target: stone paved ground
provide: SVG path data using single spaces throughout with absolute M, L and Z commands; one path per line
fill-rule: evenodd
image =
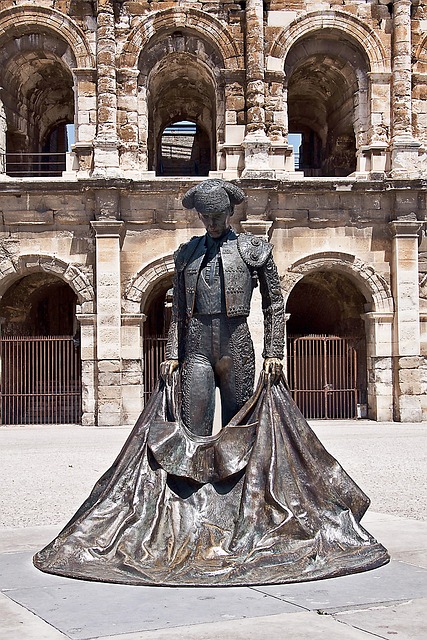
M 65 523 L 86 497 L 95 482 L 115 458 L 127 436 L 129 428 L 93 428 L 73 426 L 35 426 L 31 427 L 0 427 L 0 527 L 38 526 Z M 373 511 L 427 521 L 427 424 L 374 423 L 367 421 L 353 421 L 333 422 L 317 421 L 310 423 L 326 447 L 371 498 Z
M 134 587 L 77 581 L 42 574 L 31 565 L 32 554 L 51 540 L 87 495 L 95 481 L 113 460 L 127 436 L 128 429 L 105 429 L 70 426 L 0 428 L 0 640 L 218 640 L 370 640 L 394 638 L 398 640 L 425 640 L 427 625 L 427 472 L 426 457 L 427 425 L 377 424 L 360 421 L 356 422 L 317 422 L 311 424 L 328 449 L 372 498 L 372 506 L 363 522 L 367 529 L 389 549 L 392 559 L 390 564 L 371 572 L 329 580 L 273 587 L 196 589 Z

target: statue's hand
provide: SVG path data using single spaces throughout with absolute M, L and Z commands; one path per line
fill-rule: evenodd
M 160 364 L 160 373 L 162 377 L 165 381 L 171 382 L 172 375 L 175 370 L 178 369 L 179 361 L 174 359 L 168 359 Z
M 283 364 L 281 360 L 277 358 L 268 357 L 264 359 L 263 369 L 264 373 L 272 377 L 271 378 L 272 382 L 277 382 L 281 376 L 283 368 Z

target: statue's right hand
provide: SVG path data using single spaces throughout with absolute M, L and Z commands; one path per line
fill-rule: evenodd
M 160 374 L 164 380 L 170 382 L 172 377 L 173 372 L 177 369 L 179 365 L 179 361 L 174 359 L 168 359 L 160 364 Z

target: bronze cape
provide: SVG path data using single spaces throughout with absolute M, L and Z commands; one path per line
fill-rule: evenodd
M 91 494 L 56 539 L 34 557 L 35 566 L 46 572 L 82 579 L 131 584 L 181 586 L 229 586 L 297 582 L 337 576 L 372 569 L 388 562 L 388 553 L 359 523 L 370 501 L 322 445 L 294 403 L 283 379 L 273 385 L 262 373 L 255 393 L 228 425 L 217 436 L 201 437 L 190 433 L 179 419 L 179 377 L 170 385 L 160 382 L 113 465 L 96 484 Z

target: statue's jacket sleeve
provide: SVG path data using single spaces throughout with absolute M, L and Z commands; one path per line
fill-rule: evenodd
M 173 282 L 173 293 L 172 314 L 165 354 L 167 359 L 183 360 L 185 343 L 185 333 L 188 320 L 191 316 L 187 312 L 187 297 L 191 292 L 187 291 L 186 275 L 184 271 L 197 250 L 197 255 L 203 259 L 204 251 L 204 236 L 200 237 L 194 237 L 188 242 L 179 246 L 177 250 L 174 254 L 175 272 Z
M 252 275 L 256 274 L 258 278 L 262 300 L 262 309 L 264 317 L 264 340 L 263 359 L 268 357 L 282 359 L 284 354 L 284 304 L 278 272 L 272 256 L 272 245 L 263 239 L 248 233 L 238 235 L 238 246 L 239 252 L 248 268 L 252 270 Z
M 227 317 L 247 317 L 250 312 L 250 305 L 253 288 L 258 278 L 262 300 L 262 306 L 264 317 L 264 346 L 263 357 L 283 358 L 284 334 L 284 315 L 283 302 L 277 270 L 271 255 L 272 247 L 268 242 L 251 234 L 242 234 L 237 237 L 233 232 L 230 237 L 220 248 L 223 268 Z M 187 323 L 194 311 L 197 281 L 205 251 L 205 236 L 193 238 L 186 244 L 180 246 L 174 256 L 175 262 L 174 291 L 171 323 L 166 350 L 166 358 L 183 360 L 183 349 Z

